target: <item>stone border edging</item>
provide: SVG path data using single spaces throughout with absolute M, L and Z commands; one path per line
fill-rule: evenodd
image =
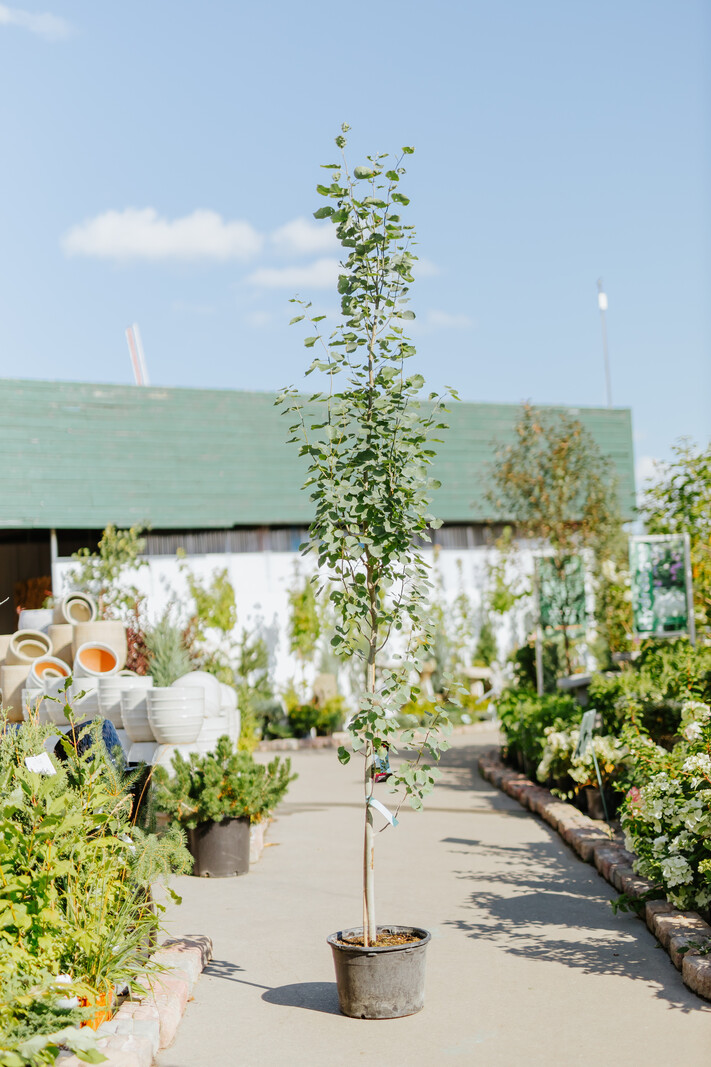
M 604 825 L 589 818 L 572 805 L 559 800 L 547 789 L 531 781 L 521 773 L 505 766 L 501 761 L 496 749 L 479 757 L 478 766 L 484 778 L 548 822 L 584 862 L 593 863 L 601 875 L 620 892 L 636 900 L 653 887 L 653 883 L 636 873 L 633 866 L 635 856 L 611 839 Z M 652 900 L 645 903 L 644 920 L 649 929 L 669 955 L 674 966 L 681 972 L 684 983 L 695 993 L 706 1000 L 711 1000 L 711 955 L 698 955 L 698 946 L 711 945 L 711 927 L 695 911 L 680 911 L 666 900 Z
M 158 1051 L 168 1047 L 173 1041 L 197 978 L 212 957 L 212 941 L 203 934 L 180 938 L 172 938 L 161 944 L 153 956 L 165 969 L 154 976 L 143 976 L 143 983 L 151 990 L 143 997 L 124 1001 L 111 1019 L 101 1024 L 97 1031 L 97 1046 L 106 1058 L 106 1067 L 150 1067 Z M 63 1067 L 82 1067 L 82 1062 L 74 1054 L 61 1054 L 56 1062 Z

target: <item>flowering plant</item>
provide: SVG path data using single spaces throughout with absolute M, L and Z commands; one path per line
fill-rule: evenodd
M 707 907 L 711 901 L 711 706 L 697 701 L 688 701 L 683 704 L 678 740 L 670 752 L 656 745 L 634 723 L 626 732 L 626 741 L 635 759 L 640 785 L 632 787 L 626 797 L 621 816 L 627 847 L 636 853 L 635 870 L 663 888 L 669 900 L 679 908 Z
M 592 745 L 582 756 L 574 757 L 580 734 L 580 725 L 561 729 L 557 724 L 544 729 L 545 741 L 542 758 L 537 768 L 537 776 L 540 781 L 572 779 L 572 786 L 566 790 L 560 786 L 553 791 L 566 798 L 574 797 L 583 787 L 598 785 L 593 755 L 593 748 L 603 782 L 609 781 L 629 760 L 628 750 L 622 742 L 611 735 L 593 736 Z

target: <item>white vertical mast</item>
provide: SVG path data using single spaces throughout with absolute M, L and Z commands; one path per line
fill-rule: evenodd
M 606 313 L 608 305 L 607 296 L 603 289 L 603 281 L 600 277 L 597 282 L 598 294 L 598 306 L 601 318 L 605 374 L 606 384 L 607 406 L 612 408 L 612 393 L 606 322 Z
M 136 385 L 148 385 L 149 381 L 142 341 L 138 325 L 139 324 L 135 323 L 125 331 Z

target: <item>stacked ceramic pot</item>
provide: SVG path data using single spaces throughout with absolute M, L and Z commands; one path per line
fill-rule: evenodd
M 98 688 L 99 708 L 100 714 L 114 725 L 125 755 L 128 756 L 131 743 L 123 724 L 121 700 L 122 691 L 137 688 L 143 690 L 152 683 L 152 679 L 139 676 L 126 668 L 115 673 L 102 676 L 99 680 Z
M 9 720 L 18 722 L 32 714 L 37 714 L 41 721 L 51 721 L 62 727 L 68 727 L 63 705 L 71 700 L 76 718 L 81 720 L 100 714 L 99 679 L 115 674 L 125 666 L 127 651 L 125 627 L 121 622 L 96 619 L 96 603 L 88 593 L 72 592 L 61 598 L 54 609 L 33 609 L 20 611 L 19 628 L 14 634 L 0 635 L 0 704 L 8 714 Z M 66 678 L 73 674 L 73 685 L 65 691 Z
M 185 675 L 173 683 L 173 687 L 178 688 L 190 687 L 204 694 L 204 719 L 194 745 L 194 750 L 202 754 L 213 752 L 219 737 L 228 733 L 228 717 L 222 706 L 223 695 L 221 689 L 221 684 L 214 675 L 203 671 L 195 671 Z
M 129 763 L 151 763 L 156 749 L 156 741 L 148 717 L 147 693 L 153 688 L 153 678 L 149 676 L 139 676 L 135 675 L 131 678 L 124 677 L 120 689 L 120 702 L 122 727 L 125 732 L 128 750 L 127 755 Z

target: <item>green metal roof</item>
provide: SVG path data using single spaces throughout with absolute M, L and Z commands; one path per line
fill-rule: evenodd
M 146 522 L 156 529 L 304 525 L 311 519 L 309 494 L 301 491 L 305 470 L 295 447 L 286 444 L 288 422 L 274 406 L 274 394 L 234 391 L 125 386 L 25 380 L 0 380 L 0 529 L 102 529 L 109 521 L 121 526 Z M 508 441 L 520 411 L 519 405 L 453 404 L 449 430 L 439 448 L 434 474 L 442 483 L 433 505 L 435 513 L 448 523 L 475 523 L 498 518 L 483 499 L 495 446 Z M 630 409 L 565 408 L 590 430 L 603 452 L 611 457 L 617 469 L 623 513 L 630 518 L 635 501 Z

